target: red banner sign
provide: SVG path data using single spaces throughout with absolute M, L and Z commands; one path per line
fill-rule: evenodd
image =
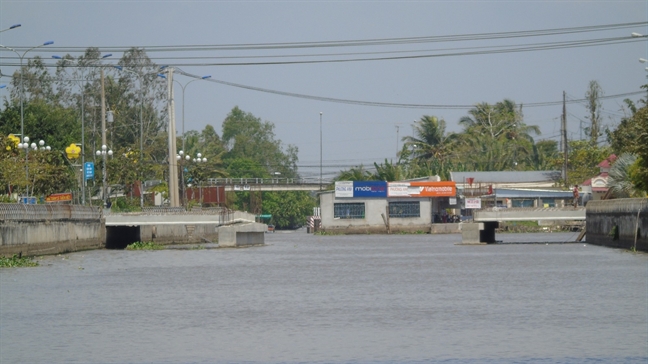
M 47 197 L 45 201 L 48 202 L 63 202 L 72 201 L 72 193 L 59 193 L 55 194 L 52 194 Z

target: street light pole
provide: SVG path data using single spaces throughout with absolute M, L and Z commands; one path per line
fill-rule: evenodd
M 101 68 L 101 128 L 102 140 L 101 153 L 103 156 L 103 162 L 102 185 L 102 198 L 105 206 L 107 201 L 106 198 L 106 186 L 107 182 L 106 169 L 107 171 L 106 164 L 107 161 L 106 158 L 107 143 L 106 138 L 106 109 L 105 100 L 104 77 L 104 72 Z
M 13 52 L 17 54 L 20 60 L 20 97 L 21 119 L 21 134 L 24 138 L 25 133 L 24 130 L 24 108 L 23 104 L 24 94 L 24 84 L 23 80 L 24 76 L 23 60 L 27 53 L 35 49 L 45 46 L 50 45 L 54 43 L 53 41 L 47 41 L 43 43 L 43 44 L 29 48 L 25 52 L 21 54 L 13 48 L 2 45 L 0 45 L 0 48 L 4 48 Z M 25 159 L 26 181 L 26 188 L 27 196 L 29 196 L 29 179 L 28 158 L 28 154 L 29 148 L 25 148 Z M 17 24 L 9 28 L 10 30 L 21 25 Z
M 82 205 L 86 205 L 86 199 L 85 188 L 87 180 L 85 174 L 85 123 L 84 119 L 85 113 L 84 107 L 85 103 L 84 98 L 85 92 L 85 88 L 87 84 L 87 79 L 84 71 L 81 71 L 82 80 L 84 81 L 84 84 L 77 83 L 81 89 L 81 134 L 82 132 L 81 141 L 81 153 L 82 161 L 81 165 L 83 170 L 81 187 L 82 193 Z M 63 58 L 57 55 L 52 55 L 52 58 L 61 60 L 65 60 Z M 104 59 L 112 56 L 112 54 L 107 54 L 99 58 Z M 79 61 L 78 58 L 75 62 L 79 67 Z M 63 62 L 63 68 L 65 65 Z M 78 80 L 74 80 L 75 82 Z
M 191 80 L 183 85 L 178 81 L 174 81 L 179 84 L 182 90 L 182 151 L 184 151 L 186 147 L 185 144 L 185 90 L 188 85 L 194 81 L 207 79 L 213 77 L 210 75 L 205 75 L 198 79 L 198 78 Z M 183 199 L 183 203 L 185 203 L 185 189 L 184 172 L 184 168 L 181 168 L 182 192 Z
M 320 112 L 320 190 L 322 190 L 322 118 L 323 112 Z
M 143 89 L 143 74 L 141 73 L 126 69 L 121 66 L 113 66 L 121 71 L 123 71 L 134 74 L 138 77 L 139 84 L 140 104 L 140 113 L 139 117 L 140 125 L 140 156 L 139 160 L 140 168 L 140 187 L 139 185 L 140 193 L 140 207 L 143 208 L 144 206 L 144 199 L 142 175 L 143 148 L 143 106 L 144 102 Z

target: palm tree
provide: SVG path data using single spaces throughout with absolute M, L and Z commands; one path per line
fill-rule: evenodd
M 459 159 L 464 161 L 468 165 L 473 164 L 476 170 L 496 170 L 527 169 L 532 168 L 532 160 L 534 153 L 534 140 L 531 134 L 540 134 L 539 127 L 534 125 L 530 126 L 523 122 L 522 106 L 517 106 L 512 100 L 506 99 L 493 105 L 486 103 L 476 104 L 474 108 L 468 111 L 469 115 L 460 119 L 459 123 L 464 126 L 464 132 L 457 137 L 458 142 L 462 147 L 458 149 L 462 155 Z
M 426 161 L 432 159 L 439 160 L 443 162 L 447 159 L 453 139 L 453 135 L 445 135 L 446 124 L 444 119 L 439 120 L 436 116 L 430 116 L 424 115 L 414 126 L 414 132 L 415 136 L 407 136 L 402 139 L 405 143 L 406 147 L 411 149 L 413 159 L 420 161 Z
M 631 168 L 638 158 L 635 155 L 627 153 L 619 156 L 614 162 L 610 169 L 607 182 L 608 186 L 615 197 L 623 198 L 624 197 L 644 197 L 645 194 L 634 186 L 632 181 L 630 172 Z
M 393 164 L 386 159 L 385 158 L 385 162 L 380 164 L 374 163 L 376 170 L 375 174 L 373 179 L 390 182 L 394 181 L 398 181 L 402 180 L 406 178 L 403 169 L 400 164 Z
M 363 165 L 359 165 L 348 170 L 341 171 L 339 175 L 333 179 L 339 181 L 359 181 L 374 180 L 374 177 L 372 173 L 365 169 Z
M 463 117 L 459 120 L 459 124 L 464 125 L 464 132 L 474 132 L 478 134 L 482 134 L 494 139 L 505 137 L 510 140 L 518 140 L 523 139 L 533 141 L 530 133 L 540 134 L 540 129 L 537 125 L 528 126 L 523 121 L 522 104 L 518 107 L 513 100 L 506 99 L 493 105 L 486 103 L 482 103 L 476 104 L 474 108 L 468 111 L 470 116 Z

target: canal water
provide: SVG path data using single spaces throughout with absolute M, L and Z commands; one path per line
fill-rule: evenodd
M 578 243 L 562 244 L 575 238 L 576 234 L 498 234 L 501 244 L 482 246 L 459 246 L 460 235 L 388 235 L 316 236 L 300 232 L 266 234 L 266 246 L 243 249 L 211 249 L 144 251 L 91 251 L 39 258 L 39 268 L 0 269 L 0 363 L 436 363 L 648 363 L 648 255 Z

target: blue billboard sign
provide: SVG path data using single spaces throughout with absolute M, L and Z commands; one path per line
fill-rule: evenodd
M 381 198 L 387 197 L 387 181 L 353 181 L 353 197 L 372 197 Z
M 92 162 L 86 162 L 84 168 L 84 172 L 85 180 L 93 179 L 94 177 L 94 163 Z
M 36 204 L 36 197 L 21 197 L 21 202 L 24 204 Z

